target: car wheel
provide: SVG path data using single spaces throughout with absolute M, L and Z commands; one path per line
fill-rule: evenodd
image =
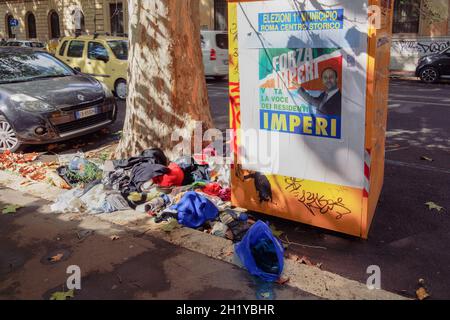
M 434 68 L 430 67 L 425 67 L 420 73 L 420 78 L 423 82 L 430 83 L 434 83 L 439 79 L 439 75 L 438 71 Z
M 16 135 L 16 133 L 10 124 L 5 117 L 0 115 L 0 152 L 2 152 L 6 150 L 10 150 L 11 152 L 15 152 L 19 150 L 21 148 L 21 144 L 18 139 Z
M 118 79 L 120 80 L 117 80 L 114 87 L 116 96 L 120 99 L 123 100 L 125 100 L 127 95 L 127 87 L 126 80 L 122 79 Z

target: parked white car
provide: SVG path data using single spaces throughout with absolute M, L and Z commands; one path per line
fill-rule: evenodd
M 205 72 L 205 76 L 211 76 L 217 79 L 222 79 L 228 76 L 228 65 L 229 61 L 228 50 L 228 36 L 227 32 L 223 31 L 213 31 L 201 30 L 201 44 L 202 48 L 203 60 Z

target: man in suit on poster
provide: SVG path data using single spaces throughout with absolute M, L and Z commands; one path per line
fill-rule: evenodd
M 301 97 L 308 103 L 316 108 L 318 116 L 319 115 L 341 116 L 341 102 L 342 96 L 340 91 L 338 87 L 338 75 L 337 71 L 330 67 L 323 70 L 321 75 L 321 79 L 325 89 L 317 98 L 311 95 L 303 88 L 297 83 L 293 84 L 299 86 L 298 92 Z

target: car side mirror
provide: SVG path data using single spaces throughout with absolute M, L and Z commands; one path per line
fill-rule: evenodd
M 96 58 L 96 60 L 98 60 L 102 61 L 106 63 L 109 61 L 109 57 L 105 55 L 97 55 Z
M 77 72 L 81 72 L 81 71 L 80 67 L 74 67 L 73 69 Z

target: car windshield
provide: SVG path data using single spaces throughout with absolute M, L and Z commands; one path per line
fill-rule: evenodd
M 49 54 L 41 52 L 0 52 L 0 84 L 4 83 L 21 82 L 30 81 L 38 79 L 47 78 L 69 76 L 74 74 L 73 70 Z
M 126 40 L 114 40 L 112 41 L 107 41 L 107 42 L 117 59 L 122 60 L 127 60 L 128 58 L 128 41 Z

